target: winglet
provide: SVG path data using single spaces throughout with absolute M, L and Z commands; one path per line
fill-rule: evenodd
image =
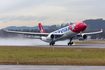
M 101 29 L 101 32 L 103 32 L 103 29 Z
M 39 25 L 40 33 L 46 33 L 41 23 L 37 24 Z

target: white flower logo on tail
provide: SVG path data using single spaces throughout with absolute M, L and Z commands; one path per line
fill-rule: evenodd
M 43 33 L 43 30 L 42 27 L 40 32 Z

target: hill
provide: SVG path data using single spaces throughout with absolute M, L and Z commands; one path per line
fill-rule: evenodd
M 83 23 L 84 21 L 87 25 L 87 30 L 96 30 L 105 29 L 105 19 L 104 21 L 101 17 L 101 19 L 92 19 L 84 20 Z M 53 30 L 61 28 L 67 26 L 71 24 L 74 24 L 72 23 L 63 23 L 60 25 L 54 25 L 48 26 L 44 26 L 43 25 L 44 29 L 50 30 L 48 29 L 52 30 L 51 29 Z M 10 29 L 17 30 L 30 29 L 30 30 L 34 29 L 38 29 L 39 31 L 39 26 L 32 27 L 20 26 L 22 27 L 11 26 L 9 27 L 3 28 L 7 30 Z
M 105 29 L 105 20 L 101 19 L 91 19 L 83 21 L 84 22 L 87 24 L 87 29 L 92 30 L 96 30 Z
M 32 27 L 22 26 L 19 27 L 15 26 L 10 26 L 3 29 L 7 30 L 10 29 L 17 30 L 22 29 L 20 30 L 27 29 L 31 29 L 29 30 L 35 29 L 39 29 L 39 26 Z M 50 27 L 48 26 L 44 26 L 43 25 L 44 29 L 48 29 Z

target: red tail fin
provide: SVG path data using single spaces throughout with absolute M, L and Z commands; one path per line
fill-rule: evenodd
M 39 25 L 40 33 L 46 33 L 44 29 L 45 28 L 43 28 L 41 23 L 37 24 Z

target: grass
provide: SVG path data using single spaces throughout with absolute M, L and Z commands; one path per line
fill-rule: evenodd
M 55 47 L 53 51 L 53 47 L 20 47 L 4 46 L 0 46 L 0 64 L 16 64 L 31 65 L 105 65 L 105 49 L 93 48 L 71 48 Z

